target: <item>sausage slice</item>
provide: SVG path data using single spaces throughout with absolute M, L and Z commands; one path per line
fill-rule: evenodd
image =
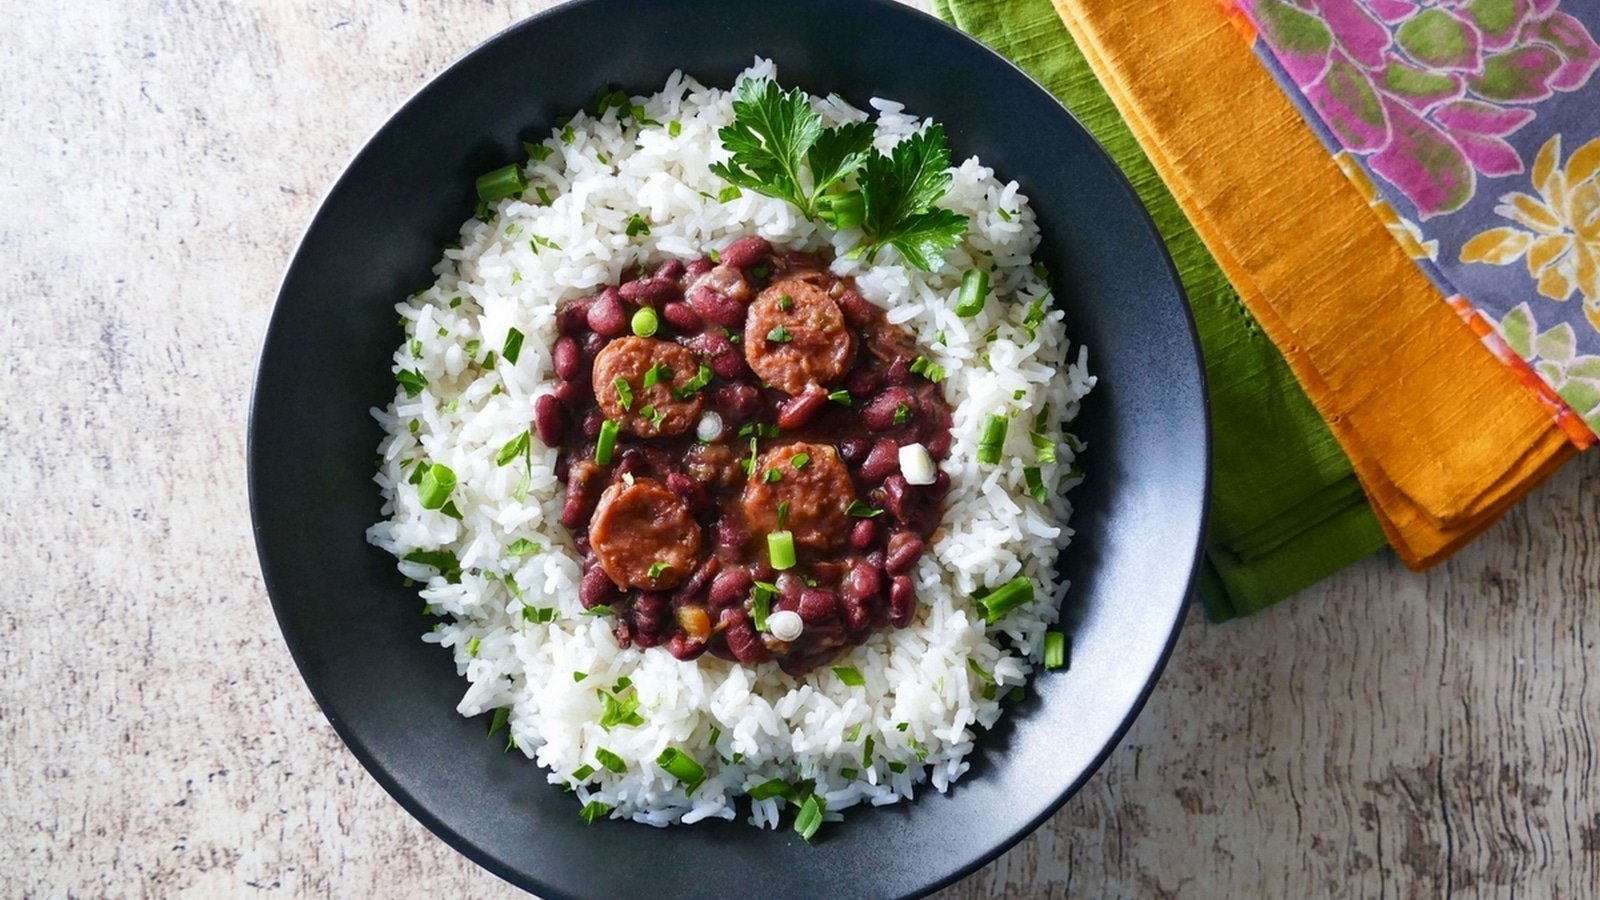
M 700 527 L 683 501 L 660 482 L 650 478 L 636 478 L 632 484 L 620 481 L 611 485 L 602 494 L 589 526 L 589 538 L 592 549 L 605 573 L 620 589 L 665 590 L 678 586 L 694 572 L 699 562 L 702 540 Z
M 596 355 L 593 367 L 593 385 L 598 404 L 607 418 L 617 421 L 621 429 L 643 438 L 679 434 L 692 428 L 700 416 L 703 400 L 699 391 L 681 400 L 672 392 L 697 376 L 700 364 L 694 353 L 677 343 L 630 335 L 613 341 Z M 647 374 L 658 366 L 665 366 L 666 372 L 659 370 L 652 379 Z M 649 387 L 644 386 L 647 380 L 654 381 Z M 626 387 L 618 386 L 619 378 Z
M 800 395 L 809 384 L 825 385 L 838 379 L 849 369 L 855 354 L 855 340 L 837 303 L 816 285 L 801 280 L 789 279 L 772 284 L 752 303 L 747 313 L 744 341 L 746 360 L 751 369 L 765 382 L 790 395 Z
M 856 493 L 850 474 L 831 445 L 795 442 L 770 449 L 759 457 L 753 476 L 747 481 L 740 501 L 752 534 L 763 535 L 779 529 L 779 506 L 787 501 L 786 527 L 792 532 L 795 544 L 824 552 L 847 542 L 851 526 L 847 511 Z M 803 466 L 795 467 L 795 460 L 803 456 Z

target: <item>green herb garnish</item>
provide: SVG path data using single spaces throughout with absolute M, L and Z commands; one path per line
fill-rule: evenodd
M 517 363 L 524 340 L 524 334 L 513 326 L 508 332 L 500 355 L 508 362 L 514 365 Z
M 611 811 L 612 807 L 600 801 L 590 801 L 580 811 L 580 816 L 586 824 L 590 824 L 599 819 L 606 817 Z
M 634 214 L 630 218 L 626 227 L 626 236 L 633 237 L 650 234 L 650 229 L 648 224 L 640 215 Z
M 668 747 L 658 756 L 656 763 L 665 771 L 684 784 L 686 794 L 691 794 L 705 780 L 705 769 L 692 758 L 676 748 Z
M 443 507 L 457 484 L 457 477 L 453 470 L 441 464 L 433 463 L 424 471 L 418 485 L 419 504 L 425 509 L 438 510 Z
M 420 371 L 412 370 L 402 370 L 396 374 L 396 380 L 404 390 L 408 398 L 415 398 L 428 384 L 428 379 Z
M 839 677 L 842 682 L 848 686 L 859 687 L 865 686 L 865 680 L 861 673 L 856 668 L 847 666 L 835 666 L 832 671 Z
M 856 499 L 851 501 L 846 511 L 849 516 L 863 518 L 872 518 L 882 514 L 884 510 L 872 508 L 860 500 Z
M 771 329 L 766 336 L 768 340 L 777 343 L 786 343 L 792 341 L 793 337 L 784 325 L 780 324 Z

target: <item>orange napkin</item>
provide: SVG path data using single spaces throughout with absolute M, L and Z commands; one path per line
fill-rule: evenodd
M 1112 99 L 1224 272 L 1284 356 L 1349 457 L 1393 547 L 1410 567 L 1425 568 L 1460 548 L 1576 451 L 1546 411 L 1488 351 L 1411 260 L 1351 184 L 1235 29 L 1240 26 L 1213 0 L 1053 0 L 1059 14 L 1095 68 Z

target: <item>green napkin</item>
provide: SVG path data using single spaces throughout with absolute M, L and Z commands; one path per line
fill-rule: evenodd
M 1048 0 L 934 0 L 940 17 L 1004 54 L 1053 93 L 1109 151 L 1146 205 L 1176 263 L 1198 327 L 1210 393 L 1214 443 L 1213 496 L 1201 592 L 1208 613 L 1217 621 L 1254 612 L 1293 594 L 1385 545 L 1386 540 L 1345 455 L 1278 352 L 1244 306 L 1148 160 Z

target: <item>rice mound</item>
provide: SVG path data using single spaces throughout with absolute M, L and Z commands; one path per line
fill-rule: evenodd
M 831 818 L 860 801 L 882 806 L 909 797 L 924 780 L 941 792 L 968 770 L 976 727 L 990 728 L 1002 713 L 1001 700 L 1033 672 L 1066 589 L 1053 564 L 1072 534 L 1064 488 L 1076 482 L 1075 440 L 1064 431 L 1093 382 L 1082 346 L 1071 356 L 1061 311 L 1051 310 L 1030 337 L 1024 323 L 1030 304 L 1050 293 L 1030 258 L 1039 236 L 1027 199 L 973 157 L 952 169 L 954 183 L 940 204 L 971 217 L 967 236 L 934 273 L 915 271 L 888 250 L 871 266 L 844 258 L 860 235 L 821 229 L 784 202 L 747 192 L 723 203 L 716 197 L 726 186 L 707 167 L 726 158 L 716 131 L 733 120 L 732 94 L 674 72 L 660 93 L 598 117 L 582 112 L 543 142 L 550 154 L 525 166 L 530 190 L 463 224 L 458 243 L 435 267 L 436 283 L 397 306 L 407 334 L 394 365 L 427 378 L 415 397 L 401 388 L 389 408 L 372 410 L 387 434 L 379 446 L 383 520 L 369 529 L 368 540 L 399 558 L 416 551 L 451 550 L 462 569 L 453 582 L 428 565 L 400 560 L 399 571 L 420 583 L 428 610 L 447 618 L 422 638 L 450 649 L 469 685 L 457 708 L 465 717 L 509 707 L 509 739 L 584 804 L 603 803 L 615 816 L 659 826 L 736 816 L 734 798 L 771 779 L 811 779 Z M 942 467 L 953 479 L 943 523 L 913 571 L 920 605 L 911 627 L 881 631 L 831 664 L 859 670 L 866 686 L 847 686 L 829 665 L 795 679 L 770 662 L 753 669 L 708 655 L 684 664 L 662 649 L 618 649 L 609 618 L 585 615 L 577 596 L 581 560 L 559 518 L 564 491 L 554 472 L 557 453 L 534 437 L 528 463 L 496 464 L 500 448 L 528 431 L 534 397 L 555 387 L 550 357 L 557 304 L 617 282 L 627 270 L 671 256 L 687 261 L 753 233 L 781 248 L 830 252 L 834 274 L 855 277 L 859 292 L 916 335 L 923 353 L 945 368 L 944 394 L 954 407 L 952 452 Z M 872 100 L 875 118 L 833 97 L 811 101 L 828 124 L 876 119 L 876 146 L 883 152 L 924 124 L 892 101 Z M 971 595 L 1022 575 L 1035 583 L 1035 600 L 987 627 Z M 411 476 L 423 461 L 448 465 L 459 477 L 451 499 L 461 518 L 422 508 Z M 952 310 L 963 270 L 992 263 L 990 299 L 978 316 L 960 319 Z M 1000 465 L 979 467 L 974 456 L 986 413 L 1014 411 Z M 614 691 L 631 680 L 643 725 L 602 727 L 602 691 Z M 704 767 L 707 779 L 690 794 L 655 762 L 668 746 L 682 750 Z M 751 824 L 775 827 L 783 799 L 751 801 Z M 1052 490 L 1046 504 L 1030 496 L 1022 468 L 1036 464 Z M 1037 427 L 1057 448 L 1055 462 L 1038 463 L 1030 433 Z M 527 336 L 513 365 L 500 352 L 513 327 Z M 740 78 L 776 78 L 772 63 L 759 59 Z M 550 622 L 528 621 L 524 606 L 554 609 Z M 648 222 L 649 234 L 626 235 L 635 213 Z M 595 751 L 621 759 L 623 772 L 608 770 Z

